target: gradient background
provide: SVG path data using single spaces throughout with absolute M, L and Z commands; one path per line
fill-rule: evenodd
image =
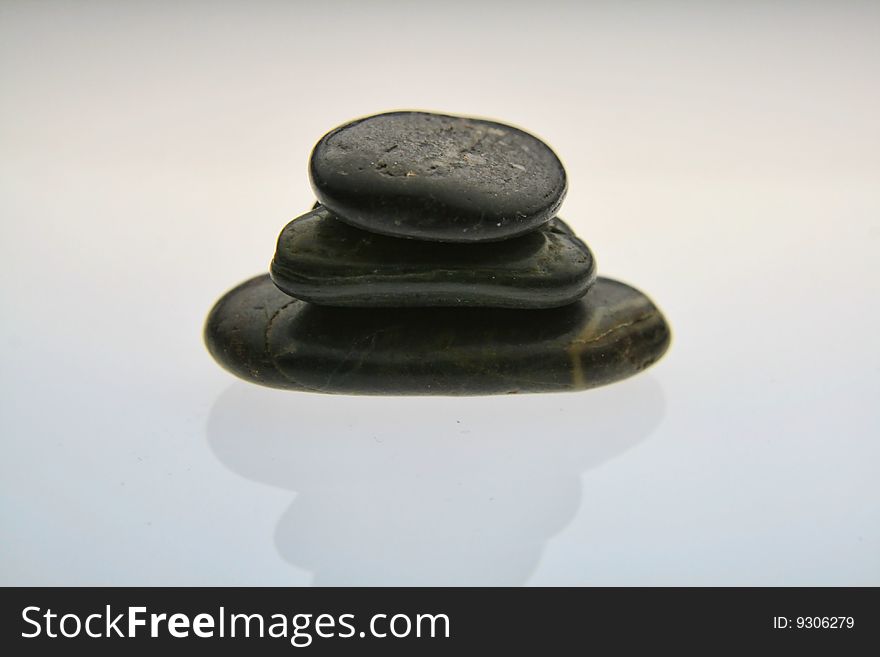
M 0 2 L 0 300 L 2 304 L 0 392 L 0 584 L 181 585 L 431 584 L 626 585 L 639 584 L 880 585 L 880 303 L 880 4 L 865 2 L 314 2 Z M 675 329 L 669 355 L 645 375 L 588 393 L 467 399 L 328 397 L 263 389 L 237 381 L 213 363 L 201 342 L 202 321 L 216 298 L 243 279 L 266 270 L 279 229 L 313 202 L 305 169 L 310 148 L 325 131 L 354 117 L 401 107 L 486 116 L 522 126 L 549 141 L 569 169 L 570 191 L 561 215 L 592 245 L 601 273 L 635 284 L 655 298 Z

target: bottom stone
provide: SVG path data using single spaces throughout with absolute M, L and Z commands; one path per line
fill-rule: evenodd
M 519 310 L 488 308 L 439 308 L 373 309 L 318 306 L 284 295 L 266 274 L 246 281 L 223 296 L 209 313 L 205 328 L 205 341 L 211 354 L 222 366 L 243 379 L 271 387 L 326 393 L 409 395 L 470 395 L 581 390 L 617 381 L 643 370 L 661 357 L 669 345 L 670 331 L 662 314 L 646 295 L 620 282 L 600 277 L 585 296 L 571 305 L 545 310 Z

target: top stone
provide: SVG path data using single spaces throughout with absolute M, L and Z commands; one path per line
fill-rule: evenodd
M 566 171 L 553 151 L 542 140 L 511 126 L 485 120 L 419 112 L 389 112 L 354 121 L 329 132 L 316 145 L 311 155 L 309 173 L 318 200 L 347 223 L 380 234 L 440 242 L 473 242 L 498 241 L 529 232 L 554 217 L 567 191 Z

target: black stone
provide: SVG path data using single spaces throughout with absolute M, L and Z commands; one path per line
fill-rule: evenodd
M 277 286 L 291 296 L 322 305 L 360 307 L 473 306 L 513 308 L 551 308 L 574 302 L 585 294 L 595 278 L 595 265 L 591 252 L 560 219 L 556 219 L 525 235 L 500 242 L 469 244 L 445 244 L 396 238 L 368 232 L 339 221 L 326 208 L 320 207 L 289 223 L 281 233 L 271 269 L 271 276 Z
M 360 309 L 319 306 L 291 298 L 279 290 L 265 274 L 243 283 L 223 296 L 210 312 L 205 329 L 205 341 L 215 360 L 239 377 L 262 385 L 305 391 L 352 394 L 425 394 L 466 395 L 579 390 L 617 381 L 641 371 L 661 357 L 669 345 L 670 331 L 661 313 L 646 296 L 629 286 L 600 277 L 581 301 L 551 310 L 520 310 L 477 308 Z
M 354 121 L 331 131 L 320 140 L 312 152 L 309 170 L 313 187 L 319 200 L 346 222 L 373 232 L 400 237 L 449 242 L 471 242 L 500 240 L 527 233 L 554 217 L 567 190 L 566 172 L 554 152 L 543 141 L 514 127 L 490 121 L 421 112 L 392 112 Z

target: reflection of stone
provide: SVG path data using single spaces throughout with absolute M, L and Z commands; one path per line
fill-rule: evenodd
M 226 294 L 209 313 L 204 336 L 212 355 L 230 371 L 249 381 L 277 387 L 320 392 L 363 394 L 491 394 L 585 389 L 626 378 L 648 367 L 665 352 L 671 335 L 662 314 L 644 294 L 622 283 L 600 277 L 583 298 L 566 306 L 538 311 L 494 308 L 343 308 L 316 306 L 285 296 L 266 275 L 249 280 Z
M 278 523 L 275 540 L 282 558 L 315 574 L 315 584 L 333 585 L 406 584 L 515 585 L 525 583 L 537 565 L 546 541 L 569 524 L 580 504 L 580 475 L 645 439 L 661 420 L 664 405 L 661 387 L 649 376 L 587 394 L 488 398 L 380 398 L 280 395 L 236 383 L 214 404 L 207 428 L 210 447 L 227 467 L 248 478 L 297 492 L 297 498 Z

